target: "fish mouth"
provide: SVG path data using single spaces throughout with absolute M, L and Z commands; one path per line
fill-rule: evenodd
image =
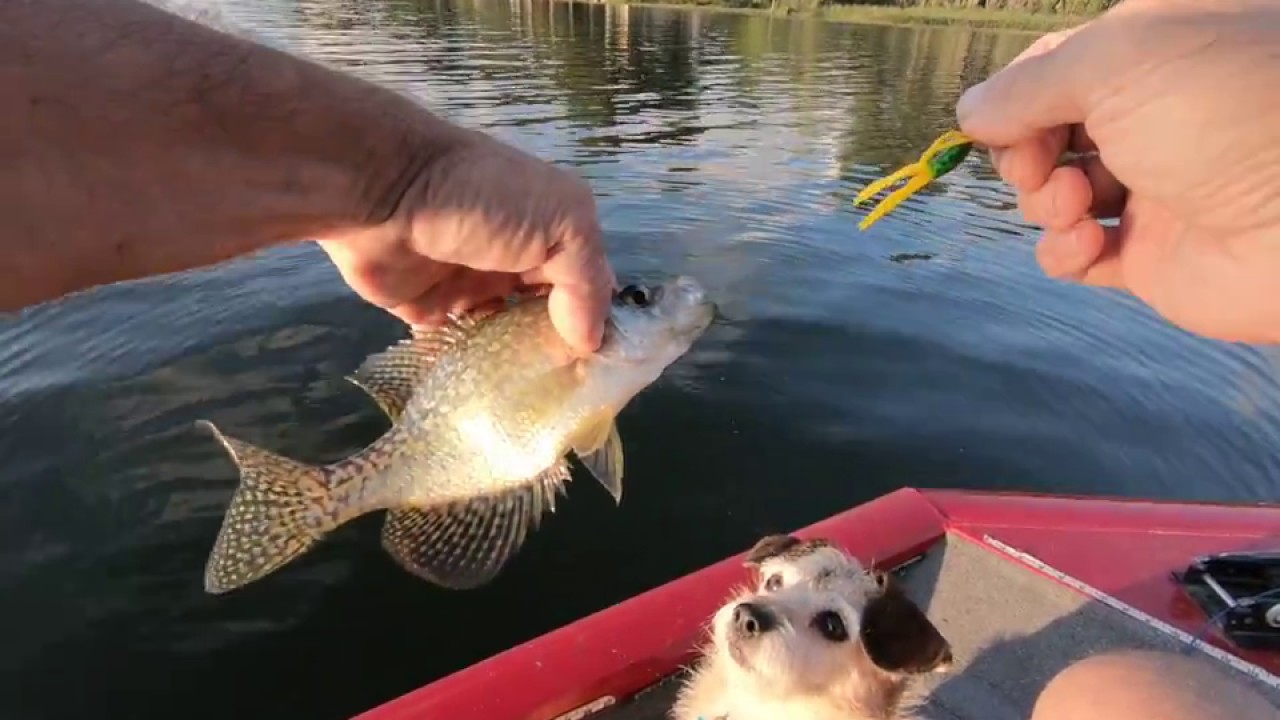
M 696 303 L 695 307 L 699 325 L 704 327 L 709 324 L 720 315 L 720 307 L 716 302 L 708 298 L 701 298 Z
M 725 317 L 718 303 L 711 301 L 707 301 L 709 306 L 708 319 L 705 325 L 709 326 L 717 320 L 723 320 Z
M 674 326 L 672 334 L 678 340 L 690 343 L 696 340 L 707 331 L 714 322 L 721 317 L 717 304 L 705 300 L 696 313 L 684 323 Z
M 678 276 L 670 285 L 684 295 L 684 301 L 694 309 L 692 321 L 689 325 L 688 330 L 691 334 L 699 334 L 710 326 L 715 320 L 721 316 L 719 305 L 709 297 L 704 287 L 694 278 L 687 276 Z

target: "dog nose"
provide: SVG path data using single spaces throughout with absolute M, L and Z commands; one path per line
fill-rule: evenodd
M 735 607 L 732 618 L 737 631 L 744 636 L 749 637 L 771 630 L 775 623 L 772 614 L 762 606 L 748 602 L 744 602 Z

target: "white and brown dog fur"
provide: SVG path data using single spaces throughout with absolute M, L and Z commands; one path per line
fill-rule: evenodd
M 822 539 L 803 540 L 787 535 L 772 535 L 762 538 L 747 554 L 746 565 L 753 568 L 755 586 L 737 591 L 712 617 L 709 641 L 669 715 L 674 720 L 903 720 L 911 717 L 906 691 L 913 676 L 948 670 L 953 660 L 950 645 L 926 616 L 885 573 L 867 571 L 858 560 Z

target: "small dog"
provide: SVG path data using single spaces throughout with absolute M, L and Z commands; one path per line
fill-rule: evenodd
M 671 720 L 887 720 L 904 717 L 904 695 L 910 678 L 923 673 L 947 671 L 953 662 L 950 644 L 887 574 L 866 571 L 859 561 L 826 540 L 803 540 L 787 535 L 770 535 L 755 543 L 744 563 L 755 570 L 756 588 L 742 588 L 716 612 L 711 622 L 711 638 L 670 713 Z

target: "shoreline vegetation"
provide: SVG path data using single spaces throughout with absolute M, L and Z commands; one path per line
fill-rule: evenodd
M 1115 4 L 1119 0 L 905 0 L 832 2 L 828 0 L 566 0 L 572 2 L 670 8 L 701 9 L 728 12 L 775 15 L 781 17 L 810 18 L 836 22 L 868 24 L 932 26 L 1035 32 L 1046 32 L 1074 26 L 1091 19 Z

